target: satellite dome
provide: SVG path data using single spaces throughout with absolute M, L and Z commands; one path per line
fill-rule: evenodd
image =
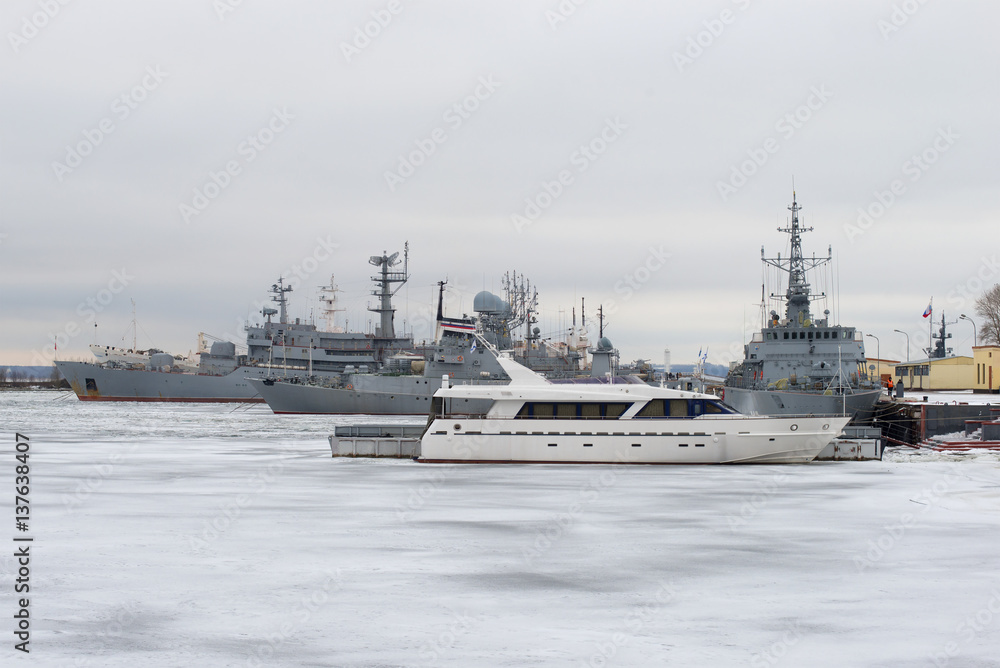
M 473 305 L 473 310 L 479 313 L 501 314 L 509 312 L 509 305 L 498 296 L 488 291 L 482 291 L 475 295 Z
M 599 339 L 597 348 L 600 350 L 612 350 L 613 348 L 611 341 L 607 337 L 603 337 Z

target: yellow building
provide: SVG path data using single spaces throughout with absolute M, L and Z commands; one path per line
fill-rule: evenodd
M 888 381 L 895 378 L 895 366 L 900 363 L 899 360 L 883 359 L 875 357 L 870 357 L 866 356 L 866 364 L 872 376 L 878 376 L 881 380 L 883 386 L 886 386 Z M 874 371 L 870 368 L 874 366 Z
M 973 357 L 964 356 L 953 356 L 951 357 L 927 359 L 908 362 L 899 362 L 895 366 L 896 383 L 902 383 L 905 390 L 966 390 L 975 388 L 976 374 Z M 1000 376 L 995 380 L 1000 381 Z
M 973 386 L 974 391 L 994 393 L 1000 392 L 1000 346 L 989 345 L 987 346 L 974 346 L 973 351 L 973 359 L 975 370 L 975 382 Z

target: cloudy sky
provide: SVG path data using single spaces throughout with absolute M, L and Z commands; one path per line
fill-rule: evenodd
M 878 336 L 882 357 L 905 357 L 904 330 L 917 358 L 928 331 L 921 314 L 933 295 L 936 319 L 972 313 L 974 297 L 1000 280 L 997 252 L 997 128 L 1000 6 L 986 2 L 726 0 L 663 3 L 591 0 L 478 2 L 183 0 L 173 2 L 9 0 L 2 5 L 0 156 L 3 190 L 0 218 L 3 330 L 0 364 L 45 363 L 58 336 L 60 357 L 89 358 L 88 343 L 120 344 L 136 308 L 140 345 L 186 353 L 199 332 L 235 337 L 280 274 L 294 280 L 292 315 L 307 317 L 318 308 L 316 288 L 335 274 L 350 329 L 370 328 L 368 256 L 409 246 L 411 279 L 397 297 L 397 323 L 426 336 L 423 316 L 438 279 L 452 282 L 452 312 L 469 311 L 476 291 L 498 290 L 505 271 L 524 272 L 539 289 L 543 333 L 556 335 L 585 297 L 589 324 L 599 303 L 609 312 L 607 332 L 624 356 L 689 362 L 707 345 L 711 362 L 729 362 L 761 308 L 760 248 L 787 254 L 787 240 L 775 228 L 786 220 L 794 182 L 807 226 L 805 252 L 824 256 L 833 247 L 831 269 L 813 281 L 839 297 L 827 305 L 841 322 Z M 964 321 L 951 326 L 956 353 L 970 353 L 973 326 Z

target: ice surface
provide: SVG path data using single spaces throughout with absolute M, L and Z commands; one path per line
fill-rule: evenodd
M 895 450 L 881 462 L 826 462 L 800 466 L 654 467 L 491 465 L 436 466 L 405 461 L 332 459 L 326 438 L 335 425 L 358 420 L 325 416 L 274 416 L 263 406 L 114 404 L 53 401 L 53 393 L 0 393 L 0 409 L 11 453 L 15 430 L 31 436 L 32 640 L 30 657 L 13 651 L 13 559 L 0 557 L 3 665 L 84 666 L 906 666 L 994 666 L 1000 651 L 1000 462 L 995 452 L 968 456 Z M 8 534 L 13 536 L 12 455 L 2 470 Z
M 914 389 L 905 391 L 903 401 L 908 402 L 924 403 L 924 397 L 927 397 L 927 403 L 957 404 L 984 405 L 1000 405 L 1000 398 L 997 394 L 975 393 L 970 390 L 958 391 L 926 391 Z

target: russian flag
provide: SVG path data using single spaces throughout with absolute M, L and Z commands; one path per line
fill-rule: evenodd
M 923 318 L 928 318 L 932 313 L 932 297 L 931 300 L 923 313 Z

